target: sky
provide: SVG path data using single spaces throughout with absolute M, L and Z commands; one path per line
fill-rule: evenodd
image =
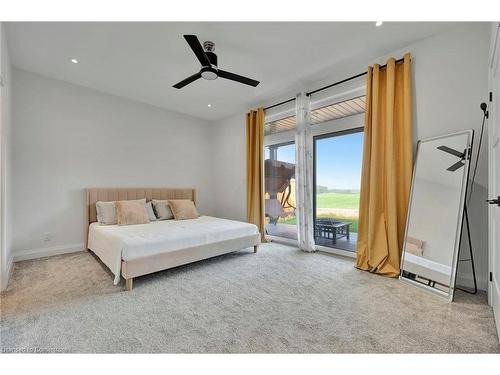
M 363 141 L 363 132 L 356 133 L 326 138 L 316 140 L 316 163 L 317 185 L 327 186 L 330 189 L 349 189 L 360 190 Z M 295 163 L 295 144 L 278 147 L 278 160 Z M 266 148 L 266 159 L 269 158 L 269 153 Z
M 363 143 L 363 132 L 360 132 L 351 134 L 317 140 L 316 145 L 316 166 L 317 184 L 326 186 L 330 189 L 360 189 Z

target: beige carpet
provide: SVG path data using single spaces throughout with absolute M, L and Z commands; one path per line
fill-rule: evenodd
M 351 260 L 320 253 L 306 254 L 292 247 L 273 243 L 264 245 L 256 255 L 251 249 L 136 279 L 132 293 L 113 286 L 111 274 L 89 253 L 85 252 L 16 263 L 10 287 L 1 297 L 1 350 L 5 352 L 304 352 L 312 353 L 341 352 L 500 352 L 491 309 L 486 304 L 485 295 L 471 296 L 464 293 L 458 294 L 456 303 L 450 304 L 409 285 L 355 269 Z

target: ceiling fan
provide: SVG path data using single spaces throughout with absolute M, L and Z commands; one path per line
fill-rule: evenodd
M 196 35 L 184 35 L 185 39 L 191 48 L 201 64 L 201 68 L 199 72 L 181 81 L 173 86 L 175 88 L 180 89 L 202 77 L 207 80 L 214 80 L 219 77 L 231 80 L 255 87 L 260 83 L 258 81 L 239 75 L 219 69 L 217 65 L 217 56 L 214 52 L 215 46 L 214 42 L 207 41 L 203 42 L 203 48 Z
M 448 153 L 460 158 L 460 161 L 459 161 L 447 168 L 448 171 L 454 171 L 465 165 L 465 163 L 464 162 L 467 156 L 467 149 L 462 152 L 460 152 L 449 147 L 443 145 L 436 148 L 440 150 Z

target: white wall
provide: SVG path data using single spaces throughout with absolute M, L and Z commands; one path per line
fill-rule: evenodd
M 12 245 L 16 260 L 39 254 L 82 249 L 84 238 L 84 187 L 193 187 L 197 189 L 198 206 L 201 213 L 213 214 L 212 167 L 212 126 L 208 122 L 125 99 L 113 96 L 20 70 L 14 68 L 13 93 L 13 182 L 14 186 L 13 239 Z M 51 241 L 44 241 L 45 233 L 50 233 Z
M 246 143 L 245 114 L 241 114 L 215 124 L 213 128 L 214 188 L 214 212 L 217 217 L 227 218 L 246 221 Z
M 11 237 L 11 216 L 10 198 L 12 190 L 11 187 L 11 163 L 12 163 L 10 142 L 11 136 L 11 83 L 12 79 L 11 74 L 11 65 L 8 52 L 6 36 L 4 30 L 4 25 L 0 23 L 0 72 L 3 82 L 3 86 L 0 86 L 0 167 L 1 171 L 0 176 L 0 188 L 1 192 L 0 207 L 0 290 L 6 289 L 12 264 Z
M 303 89 L 314 89 L 357 73 L 364 70 L 367 65 L 375 62 L 383 63 L 388 56 L 401 57 L 404 52 L 410 52 L 412 56 L 414 105 L 414 140 L 425 138 L 472 128 L 479 134 L 481 115 L 479 104 L 487 99 L 487 70 L 489 42 L 489 29 L 486 23 L 480 24 L 466 23 L 440 34 L 419 41 L 381 57 L 377 56 L 359 58 L 340 66 L 331 67 L 333 74 L 321 82 L 317 82 Z M 245 217 L 245 136 L 244 113 L 216 123 L 214 136 L 217 141 L 217 146 L 214 150 L 217 162 L 215 172 L 215 191 L 223 191 L 223 186 L 234 186 L 230 194 L 218 193 L 215 200 L 216 214 L 223 217 L 239 219 Z M 477 179 L 479 183 L 475 188 L 470 209 L 472 228 L 472 237 L 480 286 L 485 290 L 487 283 L 487 216 L 487 208 L 483 203 L 486 198 L 487 172 L 486 147 L 484 147 L 480 160 Z M 286 99 L 287 94 L 276 98 L 276 102 Z M 468 265 L 465 264 L 458 269 L 465 272 Z M 337 86 L 335 93 L 345 88 Z M 232 142 L 238 142 L 236 147 Z

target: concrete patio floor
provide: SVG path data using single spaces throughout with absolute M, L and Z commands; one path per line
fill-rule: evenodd
M 348 241 L 345 237 L 337 239 L 336 243 L 334 245 L 332 239 L 318 238 L 315 239 L 316 244 L 319 245 L 348 251 L 355 252 L 356 248 L 357 237 L 357 233 L 351 232 L 349 240 Z M 275 225 L 273 224 L 266 224 L 266 230 L 267 234 L 272 236 L 281 237 L 294 240 L 297 240 L 297 230 L 296 225 L 290 224 L 279 224 L 279 223 Z

